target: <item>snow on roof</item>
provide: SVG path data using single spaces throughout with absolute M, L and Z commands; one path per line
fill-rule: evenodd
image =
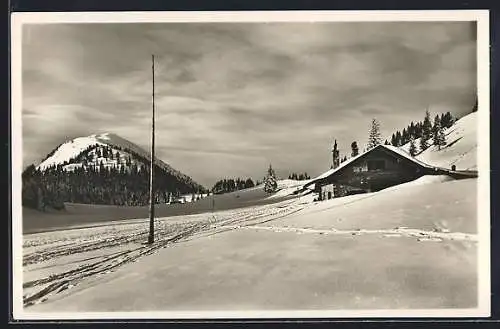
M 360 157 L 370 151 L 366 151 L 366 152 L 359 154 L 358 155 L 347 160 L 343 162 L 337 167 L 329 170 L 313 179 L 308 183 L 310 183 L 313 181 L 327 177 L 332 174 L 348 165 L 349 164 L 353 162 Z
M 364 152 L 341 163 L 337 168 L 331 169 L 311 180 L 306 184 L 305 183 L 304 187 L 316 181 L 327 177 L 331 175 L 345 167 L 368 153 L 380 147 L 385 148 L 423 167 L 432 168 L 432 167 L 416 159 L 406 152 L 398 147 L 390 145 L 381 144 L 373 148 Z
M 398 147 L 391 145 L 380 145 L 408 159 L 409 160 L 414 162 L 418 164 L 423 167 L 430 168 L 432 168 L 433 167 L 419 160 L 412 156 L 408 153 L 402 149 Z

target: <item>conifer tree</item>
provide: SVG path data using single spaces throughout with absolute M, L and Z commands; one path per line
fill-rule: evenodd
M 436 115 L 434 119 L 433 125 L 432 128 L 432 132 L 433 144 L 436 145 L 437 145 L 436 140 L 438 132 L 441 128 L 441 123 L 440 116 L 438 115 Z
M 393 132 L 391 139 L 391 145 L 396 146 L 397 146 L 396 136 Z
M 417 151 L 414 138 L 412 136 L 410 139 L 410 143 L 409 152 L 411 156 L 415 156 L 417 152 Z
M 268 169 L 267 174 L 264 181 L 264 191 L 268 193 L 272 193 L 276 191 L 277 190 L 277 186 L 276 175 L 270 163 L 270 165 Z
M 415 126 L 413 122 L 413 120 L 410 124 L 409 128 L 408 126 L 408 132 L 411 139 L 412 135 L 415 139 L 416 136 L 415 131 Z
M 423 152 L 426 148 L 427 150 L 428 144 L 428 143 L 426 139 L 424 139 L 423 135 L 420 139 L 420 148 Z
M 422 135 L 425 140 L 427 140 L 431 137 L 432 127 L 429 111 L 427 109 L 423 124 L 422 129 Z
M 454 119 L 451 113 L 448 110 L 448 112 L 444 114 L 443 118 L 441 120 L 441 126 L 444 128 L 448 128 L 452 126 L 455 120 Z
M 404 127 L 402 134 L 402 140 L 401 144 L 403 145 L 407 143 L 409 140 L 408 131 Z
M 444 133 L 444 129 L 441 127 L 438 132 L 438 150 L 439 150 L 444 146 L 447 144 L 446 141 L 446 137 Z
M 422 127 L 422 136 L 420 142 L 420 147 L 421 151 L 424 151 L 428 146 L 428 141 L 432 136 L 432 126 L 430 118 L 430 114 L 428 110 L 427 109 L 424 121 Z
M 440 119 L 439 114 L 436 114 L 435 118 L 434 116 L 434 122 L 432 126 L 432 136 L 433 138 L 436 132 L 437 126 L 442 127 L 441 121 L 441 117 Z
M 245 183 L 245 188 L 250 188 L 255 186 L 255 185 L 251 178 L 248 178 Z
M 438 150 L 440 150 L 442 146 L 446 145 L 446 139 L 444 134 L 444 130 L 441 126 L 439 116 L 436 116 L 433 129 L 433 144 L 438 147 Z
M 371 126 L 369 134 L 367 149 L 369 150 L 381 144 L 381 142 L 380 123 L 374 118 L 373 120 L 372 118 Z
M 393 146 L 400 146 L 402 145 L 401 140 L 401 134 L 399 130 L 396 133 L 396 144 Z
M 354 157 L 358 155 L 359 153 L 359 149 L 356 141 L 353 141 L 351 144 L 351 157 Z

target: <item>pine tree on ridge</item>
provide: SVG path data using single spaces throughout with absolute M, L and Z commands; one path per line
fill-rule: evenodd
M 367 150 L 369 150 L 381 144 L 382 142 L 380 130 L 380 123 L 374 118 L 371 123 L 371 127 L 370 129 L 368 141 Z

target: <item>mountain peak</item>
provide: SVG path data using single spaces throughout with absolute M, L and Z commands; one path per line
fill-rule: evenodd
M 95 135 L 91 135 L 83 137 L 78 137 L 63 143 L 47 155 L 47 156 L 37 167 L 37 169 L 44 170 L 52 166 L 62 164 L 67 161 L 69 162 L 71 159 L 77 156 L 86 149 L 94 145 L 107 145 L 99 140 L 99 136 L 103 136 L 103 134 L 99 135 Z
M 31 170 L 23 173 L 23 183 L 27 192 L 25 201 L 33 207 L 39 207 L 37 201 L 37 193 L 42 193 L 44 202 L 69 202 L 99 204 L 128 205 L 145 205 L 149 203 L 149 167 L 151 163 L 149 153 L 135 144 L 113 133 L 106 132 L 72 139 L 63 143 L 53 150 L 36 168 L 44 173 L 42 176 Z M 190 177 L 174 169 L 159 159 L 155 159 L 155 202 L 167 202 L 172 195 L 200 192 L 205 189 Z
M 106 146 L 106 145 L 119 148 L 127 148 L 145 157 L 149 160 L 150 158 L 146 152 L 138 146 L 114 133 L 104 132 L 105 133 L 93 134 L 87 136 L 79 137 L 69 140 L 61 144 L 55 149 L 47 155 L 45 159 L 37 166 L 37 169 L 44 170 L 52 166 L 62 165 L 66 162 L 68 162 L 90 147 L 99 145 Z
M 149 152 L 137 145 L 113 133 L 105 132 L 76 138 L 66 141 L 53 150 L 36 168 L 46 173 L 47 184 L 59 184 L 62 176 L 66 181 L 65 202 L 96 202 L 118 204 L 142 204 L 147 201 L 148 183 L 148 176 L 144 172 L 149 170 L 151 156 Z M 189 193 L 203 190 L 203 186 L 197 183 L 190 177 L 173 168 L 159 159 L 154 159 L 156 183 L 161 193 Z M 71 188 L 75 183 L 79 192 L 75 195 L 71 194 Z M 99 193 L 105 190 L 109 192 L 104 198 Z M 87 190 L 89 186 L 93 186 L 91 190 Z M 38 179 L 36 175 L 31 178 Z M 65 172 L 64 176 L 59 174 Z
M 151 158 L 150 153 L 139 146 L 124 138 L 114 133 L 108 132 L 97 133 L 87 136 L 74 138 L 63 143 L 47 155 L 47 156 L 36 168 L 43 171 L 50 167 L 55 166 L 62 165 L 65 170 L 72 170 L 76 167 L 81 167 L 85 165 L 79 159 L 83 157 L 88 158 L 88 153 L 91 152 L 91 166 L 99 166 L 100 163 L 104 163 L 105 167 L 115 167 L 120 168 L 123 164 L 125 157 L 131 157 L 139 162 L 141 166 L 147 164 Z M 175 176 L 183 180 L 187 179 L 191 180 L 188 176 L 173 168 L 169 165 L 155 157 L 155 165 Z M 110 148 L 113 150 L 109 154 L 110 157 L 103 156 L 102 152 L 96 153 L 96 148 Z M 123 161 L 113 157 L 119 152 Z

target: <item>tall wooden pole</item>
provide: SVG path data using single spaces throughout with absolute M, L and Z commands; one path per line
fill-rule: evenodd
M 155 98 L 154 75 L 154 55 L 152 55 L 152 122 L 151 145 L 151 151 L 150 174 L 150 195 L 149 206 L 150 227 L 149 232 L 148 243 L 151 244 L 154 242 L 154 220 L 155 214 L 154 210 L 155 210 L 154 206 L 155 202 L 154 191 L 154 169 L 155 147 Z

